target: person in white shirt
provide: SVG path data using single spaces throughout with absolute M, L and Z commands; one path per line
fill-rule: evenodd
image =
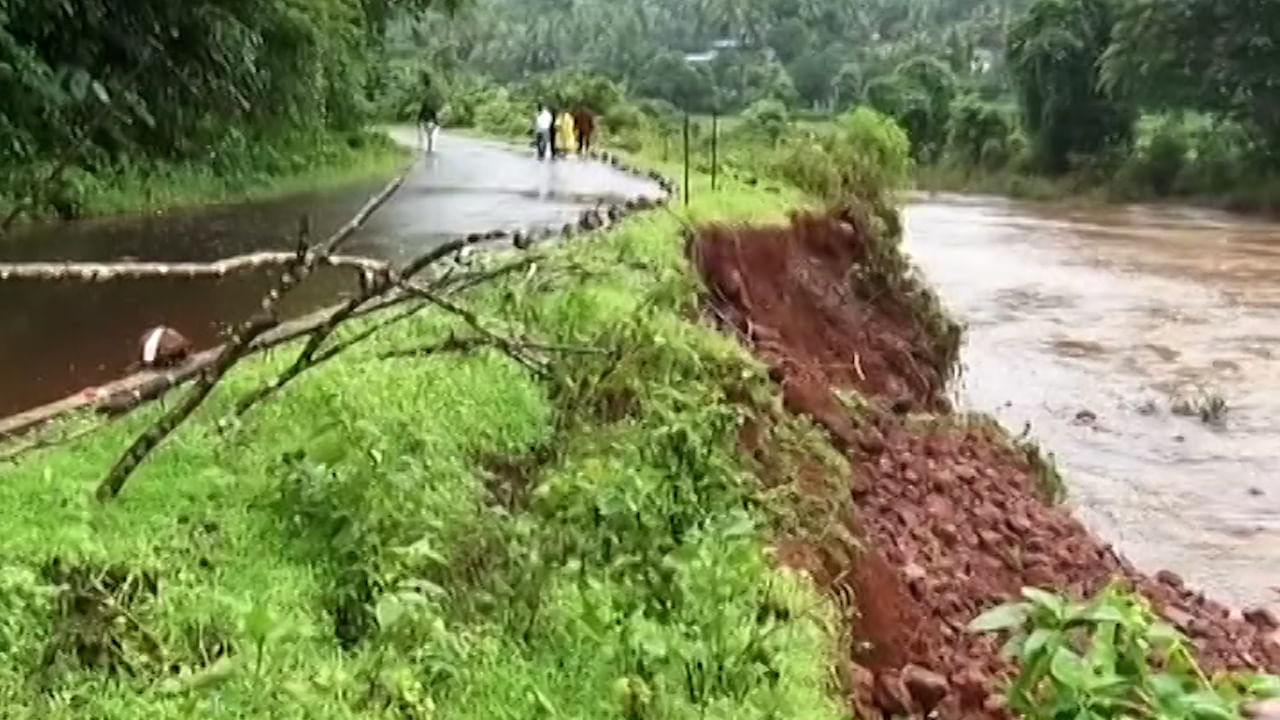
M 535 118 L 534 126 L 535 134 L 535 142 L 539 159 L 545 159 L 547 155 L 551 150 L 551 132 L 553 124 L 553 117 L 549 109 L 545 106 L 540 106 L 539 110 Z

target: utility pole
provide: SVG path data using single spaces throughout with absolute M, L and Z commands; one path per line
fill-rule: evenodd
M 683 192 L 684 194 L 684 207 L 688 206 L 690 199 L 690 119 L 686 110 L 683 125 L 683 152 L 684 174 Z
M 711 160 L 711 188 L 713 192 L 717 190 L 718 162 L 718 109 L 714 109 L 712 115 Z

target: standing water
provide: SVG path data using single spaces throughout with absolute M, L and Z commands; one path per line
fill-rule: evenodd
M 1280 225 L 1201 210 L 1141 207 L 1062 207 L 976 197 L 935 196 L 912 203 L 906 211 L 906 248 L 947 305 L 967 326 L 960 400 L 970 409 L 991 413 L 1015 433 L 1030 425 L 1031 436 L 1056 455 L 1078 515 L 1145 570 L 1171 569 L 1212 594 L 1237 605 L 1277 605 L 1280 570 L 1280 328 Z M 1220 425 L 1171 412 L 1174 395 L 1190 385 L 1222 396 L 1228 409 Z
M 276 272 L 257 269 L 217 279 L 182 280 L 163 278 L 96 283 L 20 281 L 0 281 L 0 418 L 120 377 L 136 356 L 138 339 L 147 328 L 163 323 L 179 330 L 201 348 L 216 345 L 223 327 L 246 319 L 275 280 Z M 556 227 L 573 220 L 586 207 L 660 192 L 656 185 L 599 163 L 573 158 L 547 163 L 495 143 L 444 134 L 434 153 L 419 162 L 395 196 L 346 244 L 341 252 L 401 263 L 461 235 L 497 230 L 513 231 Z M 300 217 L 310 217 L 313 241 L 319 241 L 346 222 L 384 183 L 380 181 L 328 192 L 297 195 L 268 202 L 223 205 L 148 217 L 113 218 L 24 227 L 0 239 L 0 262 L 95 261 L 211 261 L 260 250 L 293 250 Z M 283 313 L 291 317 L 332 303 L 356 285 L 349 273 L 319 272 L 288 297 Z M 390 132 L 399 142 L 413 144 L 413 131 L 400 128 Z

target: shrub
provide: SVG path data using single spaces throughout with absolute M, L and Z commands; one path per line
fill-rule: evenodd
M 996 169 L 1008 163 L 1012 156 L 1009 146 L 1010 138 L 1013 133 L 1013 124 L 1009 115 L 996 105 L 985 102 L 972 94 L 960 98 L 952 105 L 948 129 L 948 151 L 955 159 L 967 165 L 978 166 L 988 169 Z
M 773 99 L 764 99 L 756 102 L 744 111 L 743 118 L 748 129 L 765 137 L 772 143 L 776 143 L 786 130 L 790 119 L 786 106 L 780 101 Z
M 1209 678 L 1195 662 L 1189 641 L 1174 628 L 1158 619 L 1145 599 L 1112 586 L 1092 600 L 1077 603 L 1033 587 L 1022 590 L 1025 601 L 998 606 L 975 619 L 970 628 L 978 632 L 1009 631 L 1012 635 L 1005 650 L 1019 662 L 1020 672 L 1012 681 L 1006 696 L 1014 715 L 1030 720 L 1056 720 L 1063 717 L 1100 719 L 1144 717 L 1166 720 L 1200 720 L 1238 718 L 1246 700 L 1280 694 L 1280 680 L 1273 676 L 1236 673 Z

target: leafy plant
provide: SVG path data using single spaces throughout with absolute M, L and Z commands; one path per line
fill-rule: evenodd
M 1253 698 L 1280 695 L 1280 677 L 1235 673 L 1208 677 L 1196 662 L 1187 639 L 1177 629 L 1157 617 L 1146 600 L 1113 584 L 1089 601 L 1073 601 L 1037 588 L 1023 588 L 1023 601 L 1004 604 L 989 610 L 972 621 L 969 628 L 976 632 L 1010 632 L 1004 653 L 1018 662 L 1021 668 L 1008 687 L 1007 700 L 1012 711 L 1029 720 L 1103 720 L 1111 718 L 1157 718 L 1161 720 L 1230 720 L 1241 717 L 1242 703 Z

